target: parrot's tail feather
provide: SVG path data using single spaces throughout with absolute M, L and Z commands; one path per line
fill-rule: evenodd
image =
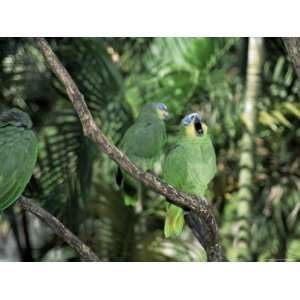
M 116 182 L 119 187 L 121 187 L 123 182 L 123 175 L 120 167 L 118 167 L 116 177 Z
M 185 212 L 184 216 L 186 224 L 188 225 L 193 232 L 195 236 L 201 244 L 204 249 L 206 249 L 206 247 L 209 243 L 210 237 L 210 231 L 208 227 L 199 217 L 195 212 L 191 211 L 189 212 Z

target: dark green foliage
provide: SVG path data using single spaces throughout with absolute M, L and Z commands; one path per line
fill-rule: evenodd
M 200 111 L 210 133 L 216 152 L 218 173 L 208 189 L 207 196 L 211 203 L 221 229 L 221 239 L 230 260 L 235 250 L 233 240 L 237 230 L 235 206 L 239 170 L 238 165 L 240 152 L 239 143 L 242 133 L 243 94 L 245 87 L 244 71 L 247 39 L 227 38 L 104 38 L 50 38 L 49 42 L 78 85 L 99 126 L 114 143 L 118 144 L 144 104 L 150 102 L 163 102 L 169 107 L 170 119 L 167 124 L 168 138 L 168 150 L 174 144 L 178 131 L 178 125 L 183 116 L 193 111 Z M 19 107 L 30 114 L 39 140 L 39 160 L 25 194 L 34 198 L 94 248 L 102 260 L 119 261 L 204 260 L 203 252 L 189 230 L 185 229 L 180 236 L 169 240 L 164 239 L 162 230 L 165 213 L 165 202 L 160 196 L 148 190 L 144 191 L 145 204 L 141 210 L 125 206 L 123 199 L 133 195 L 121 194 L 115 183 L 115 164 L 87 139 L 83 135 L 79 121 L 61 85 L 51 72 L 31 39 L 16 39 L 1 38 L 0 43 L 0 107 Z M 258 101 L 258 127 L 255 139 L 256 151 L 256 161 L 253 214 L 251 255 L 253 260 L 299 260 L 299 179 L 299 144 L 300 130 L 299 83 L 282 47 L 279 39 L 266 39 L 266 51 L 262 84 L 263 93 Z M 65 254 L 63 260 L 79 260 L 57 237 L 50 236 L 45 243 L 35 248 L 36 259 L 51 259 L 53 251 L 59 249 Z M 160 174 L 160 165 L 156 173 Z M 17 206 L 13 206 L 17 215 Z

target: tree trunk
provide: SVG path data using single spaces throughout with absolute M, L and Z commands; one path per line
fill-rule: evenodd
M 300 38 L 282 38 L 283 40 L 289 56 L 294 66 L 294 67 L 300 81 Z
M 255 143 L 256 123 L 256 102 L 261 90 L 261 73 L 263 62 L 263 38 L 250 38 L 249 40 L 248 53 L 247 72 L 244 111 L 242 117 L 244 125 L 244 132 L 240 144 L 241 153 L 240 158 L 239 189 L 237 197 L 237 207 L 238 229 L 235 237 L 234 246 L 236 251 L 236 255 L 235 259 L 245 261 L 251 261 L 251 209 L 253 206 L 253 175 L 255 167 L 255 151 L 254 147 Z

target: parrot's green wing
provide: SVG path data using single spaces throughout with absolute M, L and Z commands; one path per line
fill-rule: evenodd
M 166 141 L 166 132 L 164 122 L 158 119 L 157 122 L 153 122 L 141 121 L 137 122 L 128 129 L 124 136 L 120 145 L 120 148 L 126 153 L 130 160 L 144 170 L 148 170 L 153 168 L 153 164 L 158 160 L 162 152 L 163 147 Z
M 177 189 L 183 191 L 184 191 L 185 180 L 188 174 L 187 165 L 187 161 L 185 158 L 186 153 L 187 155 L 186 148 L 181 144 L 177 144 L 171 149 L 166 158 L 163 168 L 163 179 L 169 184 L 173 186 Z
M 178 144 L 171 150 L 166 159 L 163 170 L 163 177 L 165 181 L 169 184 L 173 186 L 177 189 L 183 191 L 186 177 L 187 175 L 187 160 L 183 159 L 186 154 L 186 150 L 184 146 Z M 167 204 L 167 211 L 165 221 L 164 229 L 164 233 L 166 237 L 170 237 L 179 235 L 182 232 L 184 224 L 184 214 L 183 209 L 172 204 Z
M 9 126 L 0 126 L 0 163 L 1 161 L 0 170 L 0 211 L 2 211 L 16 201 L 21 196 L 32 175 L 37 158 L 37 140 L 33 131 L 19 127 Z
M 166 129 L 164 121 L 168 115 L 166 106 L 162 103 L 148 103 L 141 108 L 141 109 L 138 117 L 134 124 L 126 131 L 119 145 L 120 149 L 125 153 L 132 162 L 144 171 L 153 170 L 155 163 L 159 160 L 166 142 Z M 143 189 L 142 184 L 134 179 L 125 172 L 118 168 L 116 175 L 116 182 L 124 191 L 125 189 L 128 196 L 132 195 L 136 196 L 136 191 L 138 191 L 138 198 L 142 200 Z M 138 201 L 137 197 L 126 197 L 124 202 L 128 205 L 134 205 Z
M 166 131 L 164 123 L 158 119 L 150 122 L 148 121 L 140 120 L 130 127 L 125 134 L 120 144 L 120 147 L 132 162 L 145 171 L 152 170 L 155 164 L 159 159 L 166 141 Z M 132 188 L 141 192 L 141 183 L 138 182 L 126 173 L 118 169 L 117 178 L 117 183 L 122 186 L 123 176 L 124 176 L 126 182 L 127 190 L 132 190 Z M 126 197 L 124 200 L 125 204 L 134 206 L 138 201 L 137 197 Z

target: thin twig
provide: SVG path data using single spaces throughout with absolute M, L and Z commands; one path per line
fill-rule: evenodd
M 38 48 L 40 49 L 51 68 L 54 73 L 64 85 L 69 98 L 73 105 L 79 117 L 82 124 L 84 134 L 88 137 L 95 143 L 113 160 L 123 169 L 146 186 L 165 196 L 171 202 L 189 211 L 195 212 L 207 225 L 210 231 L 210 238 L 207 245 L 203 245 L 207 251 L 208 259 L 212 261 L 223 260 L 219 239 L 217 223 L 210 209 L 195 197 L 186 194 L 178 191 L 171 186 L 163 182 L 155 176 L 149 173 L 143 171 L 138 168 L 130 161 L 126 155 L 119 150 L 116 146 L 111 143 L 96 124 L 88 108 L 83 96 L 80 92 L 77 86 L 66 69 L 61 63 L 47 42 L 44 38 L 36 38 Z
M 99 259 L 93 251 L 79 239 L 69 230 L 56 218 L 44 209 L 39 206 L 23 196 L 19 201 L 20 205 L 24 210 L 28 211 L 36 216 L 49 226 L 52 230 L 66 242 L 68 243 L 70 247 L 74 249 L 80 256 L 83 261 L 96 262 L 100 261 Z

